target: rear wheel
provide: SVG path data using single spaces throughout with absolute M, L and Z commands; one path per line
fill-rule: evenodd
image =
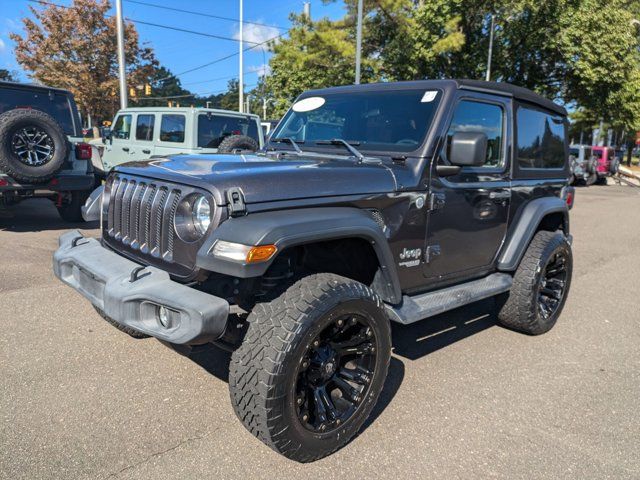
M 513 284 L 509 293 L 502 297 L 502 304 L 498 316 L 499 322 L 509 328 L 533 335 L 545 333 L 554 326 L 563 308 L 569 290 L 572 273 L 572 255 L 571 248 L 564 234 L 560 232 L 539 231 L 533 238 L 515 274 Z
M 233 354 L 230 367 L 229 384 L 232 403 L 238 416 L 249 431 L 274 450 L 296 461 L 307 462 L 321 458 L 344 446 L 360 429 L 373 408 L 383 387 L 389 365 L 391 345 L 389 321 L 381 301 L 373 291 L 361 283 L 332 274 L 319 274 L 303 278 L 273 301 L 256 305 L 248 319 L 249 327 L 243 343 Z

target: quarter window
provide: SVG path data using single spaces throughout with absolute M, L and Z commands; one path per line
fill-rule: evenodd
M 482 167 L 498 167 L 502 164 L 503 154 L 503 109 L 498 105 L 468 100 L 463 100 L 457 105 L 447 136 L 447 154 L 448 156 L 452 138 L 455 133 L 466 132 L 484 133 L 487 137 L 488 143 L 486 160 Z
M 131 115 L 120 115 L 116 120 L 114 126 L 112 130 L 112 137 L 116 139 L 122 139 L 126 140 L 130 138 L 131 124 L 132 119 Z
M 166 114 L 162 115 L 160 136 L 160 141 L 166 142 L 183 143 L 185 134 L 185 116 L 177 114 Z
M 136 125 L 136 139 L 138 140 L 149 141 L 153 140 L 154 125 L 155 117 L 154 115 L 148 115 L 138 115 Z
M 563 168 L 565 161 L 565 123 L 562 117 L 531 108 L 520 106 L 517 113 L 517 155 L 519 167 L 525 169 L 554 169 Z

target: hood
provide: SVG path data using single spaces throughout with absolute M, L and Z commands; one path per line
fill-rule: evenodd
M 196 186 L 207 189 L 215 195 L 217 203 L 227 203 L 223 200 L 226 189 L 237 187 L 242 189 L 246 203 L 254 203 L 305 198 L 391 192 L 397 188 L 392 169 L 382 164 L 359 164 L 352 160 L 341 158 L 319 159 L 315 157 L 288 157 L 283 160 L 276 160 L 260 155 L 200 154 L 202 155 L 178 155 L 141 162 L 132 162 L 119 166 L 116 170 L 128 174 L 137 175 Z

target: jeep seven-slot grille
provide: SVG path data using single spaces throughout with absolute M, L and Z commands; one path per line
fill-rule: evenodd
M 111 238 L 135 251 L 171 262 L 173 258 L 174 239 L 173 224 L 175 213 L 182 193 L 179 189 L 164 185 L 159 185 L 144 179 L 126 179 L 118 176 L 114 178 L 111 188 L 111 192 L 107 223 L 107 233 Z

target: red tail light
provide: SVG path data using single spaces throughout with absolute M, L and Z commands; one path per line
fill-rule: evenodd
M 78 143 L 75 147 L 75 154 L 77 159 L 82 160 L 90 160 L 92 156 L 92 149 L 91 145 L 84 143 Z
M 4 178 L 0 178 L 0 187 L 7 186 L 8 186 L 9 182 L 5 179 Z
M 573 187 L 567 186 L 562 189 L 561 197 L 564 199 L 567 205 L 568 209 L 571 209 L 573 206 L 575 198 L 575 190 Z

